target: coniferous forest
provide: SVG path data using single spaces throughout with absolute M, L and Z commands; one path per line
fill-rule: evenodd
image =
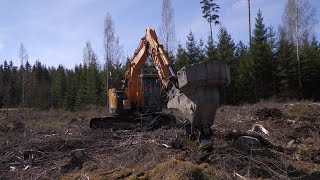
M 316 36 L 312 34 L 304 34 L 301 39 L 299 53 L 299 63 L 297 59 L 295 42 L 286 37 L 286 32 L 283 27 L 275 28 L 265 24 L 263 14 L 260 10 L 254 19 L 251 44 L 246 42 L 235 42 L 225 26 L 215 27 L 219 34 L 214 38 L 214 43 L 210 43 L 210 37 L 206 40 L 197 38 L 191 29 L 187 37 L 187 41 L 178 43 L 177 49 L 168 52 L 168 56 L 175 71 L 186 65 L 203 61 L 224 61 L 229 65 L 232 83 L 226 88 L 222 98 L 224 104 L 237 104 L 249 102 L 256 102 L 262 99 L 273 98 L 279 100 L 301 99 L 320 100 L 320 44 Z M 38 60 L 33 65 L 25 60 L 21 66 L 14 64 L 10 59 L 4 60 L 0 67 L 0 107 L 30 107 L 43 109 L 58 108 L 69 110 L 77 110 L 89 105 L 105 106 L 107 97 L 107 81 L 110 87 L 119 87 L 124 76 L 129 58 L 119 58 L 115 60 L 108 61 L 108 55 L 103 59 L 109 62 L 100 65 L 96 54 L 92 48 L 90 42 L 87 42 L 83 50 L 83 59 L 78 61 L 84 62 L 70 69 L 60 65 L 56 67 L 50 67 Z M 28 55 L 26 50 L 21 43 L 19 58 L 23 59 Z M 113 44 L 115 48 L 119 48 L 119 38 L 111 34 Z

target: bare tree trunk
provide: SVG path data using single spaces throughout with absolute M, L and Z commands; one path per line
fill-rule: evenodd
M 21 65 L 22 63 L 22 106 L 24 109 L 25 101 L 25 81 L 24 66 L 24 62 L 22 58 L 21 62 L 22 60 Z
M 211 46 L 212 50 L 211 48 L 212 52 L 214 51 L 214 47 L 213 44 L 214 46 L 213 37 L 212 26 L 212 22 L 210 22 L 210 32 L 211 44 L 212 42 Z
M 248 0 L 248 9 L 249 13 L 248 17 L 249 25 L 249 42 L 251 44 L 249 44 L 251 48 L 252 39 L 251 36 L 252 38 L 251 31 L 251 12 L 250 3 L 251 5 L 250 0 Z
M 252 42 L 251 27 L 251 4 L 250 0 L 248 0 L 248 18 L 249 34 L 249 59 L 252 60 L 252 53 L 251 48 Z M 257 97 L 257 93 L 256 78 L 255 67 L 253 69 L 253 74 L 255 75 L 253 75 L 255 83 L 254 81 L 254 92 L 255 100 L 259 99 Z M 255 66 L 255 61 L 253 59 L 253 63 Z
M 107 108 L 109 108 L 109 64 L 108 59 L 106 63 L 107 63 L 106 72 L 107 70 L 107 81 L 106 79 L 107 83 L 106 81 L 107 95 Z
M 300 99 L 302 96 L 302 92 L 301 94 L 302 89 L 301 74 L 300 62 L 299 51 L 299 40 L 298 36 L 299 34 L 298 23 L 298 19 L 297 17 L 296 19 L 296 55 L 298 67 L 298 71 L 299 87 L 299 95 Z M 297 9 L 297 16 L 298 18 L 298 7 Z

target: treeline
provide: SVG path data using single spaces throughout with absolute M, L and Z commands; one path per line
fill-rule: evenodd
M 106 87 L 106 77 L 107 79 L 106 67 L 101 69 L 95 61 L 91 61 L 90 64 L 79 65 L 72 69 L 68 69 L 60 65 L 56 68 L 52 67 L 47 67 L 38 60 L 32 67 L 27 61 L 25 68 L 18 68 L 11 62 L 4 61 L 4 63 L 0 65 L 0 107 L 34 107 L 42 109 L 55 108 L 63 108 L 67 110 L 74 110 L 81 109 L 88 105 L 106 106 L 106 96 L 107 92 Z M 113 81 L 121 81 L 124 68 L 116 64 L 110 64 L 109 71 L 110 73 L 115 75 L 115 78 L 110 78 L 111 82 L 110 82 L 112 88 Z M 22 96 L 22 79 L 23 73 L 25 77 L 24 102 Z
M 299 57 L 299 64 L 296 58 L 296 48 L 293 42 L 286 38 L 285 31 L 280 27 L 277 33 L 272 26 L 267 27 L 264 23 L 262 14 L 259 10 L 255 22 L 251 45 L 249 46 L 242 42 L 235 43 L 226 28 L 220 27 L 216 43 L 210 42 L 210 37 L 206 43 L 202 39 L 197 40 L 191 30 L 184 45 L 180 42 L 175 55 L 169 51 L 169 58 L 173 65 L 175 71 L 186 65 L 203 61 L 224 61 L 230 66 L 231 74 L 231 83 L 222 95 L 225 104 L 236 104 L 244 102 L 255 102 L 261 99 L 274 98 L 286 100 L 296 98 L 320 100 L 320 45 L 315 36 L 306 36 L 300 44 Z M 72 69 L 68 69 L 60 65 L 56 68 L 46 66 L 39 61 L 32 65 L 27 62 L 23 66 L 17 67 L 9 60 L 0 65 L 0 107 L 36 107 L 46 109 L 51 108 L 63 108 L 67 110 L 77 110 L 89 105 L 105 106 L 107 98 L 107 81 L 110 87 L 120 87 L 127 65 L 118 61 L 109 61 L 101 66 L 98 62 L 96 55 L 88 41 L 84 47 L 83 64 L 77 65 Z M 299 72 L 301 76 L 301 89 L 299 85 Z M 106 80 L 109 72 L 109 81 Z
M 294 44 L 287 39 L 284 29 L 280 27 L 277 33 L 272 26 L 267 27 L 264 23 L 261 10 L 257 15 L 253 32 L 252 43 L 250 48 L 241 41 L 235 44 L 231 36 L 224 27 L 219 28 L 218 39 L 214 48 L 210 47 L 210 42 L 205 46 L 202 40 L 196 41 L 192 32 L 189 33 L 185 48 L 179 43 L 175 64 L 175 68 L 178 69 L 185 65 L 205 60 L 225 61 L 229 66 L 231 71 L 231 83 L 223 95 L 224 102 L 228 104 L 236 104 L 244 102 L 254 102 L 272 97 L 283 100 L 294 99 L 307 99 L 320 100 L 320 45 L 315 36 L 311 36 L 305 35 L 300 45 L 299 55 L 301 79 L 301 90 L 299 87 L 299 78 L 298 63 L 296 57 L 296 48 Z

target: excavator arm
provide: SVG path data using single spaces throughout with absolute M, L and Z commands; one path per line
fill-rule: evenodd
M 154 28 L 147 28 L 145 37 L 142 38 L 137 49 L 135 51 L 134 55 L 131 60 L 128 68 L 125 75 L 125 82 L 128 84 L 125 90 L 128 95 L 129 99 L 133 102 L 139 102 L 138 78 L 142 68 L 146 61 L 150 56 L 157 71 L 158 76 L 161 82 L 161 89 L 168 91 L 173 85 L 176 81 L 176 78 L 172 69 L 170 66 L 168 59 L 164 52 L 162 44 L 159 41 L 155 32 Z

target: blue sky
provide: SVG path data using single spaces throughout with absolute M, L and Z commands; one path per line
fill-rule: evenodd
M 71 69 L 76 64 L 82 63 L 82 53 L 86 41 L 90 41 L 99 58 L 99 62 L 103 64 L 103 21 L 107 12 L 111 13 L 115 26 L 116 33 L 120 39 L 120 43 L 123 47 L 124 56 L 131 56 L 144 34 L 147 27 L 153 27 L 158 29 L 161 19 L 161 0 L 52 0 L 30 0 L 26 1 L 18 0 L 0 0 L 0 64 L 5 60 L 12 60 L 16 66 L 20 64 L 17 56 L 20 44 L 22 41 L 29 55 L 29 60 L 32 64 L 38 59 L 43 63 L 49 66 L 56 66 L 60 64 Z M 173 6 L 175 10 L 175 15 L 176 39 L 184 45 L 188 34 L 191 29 L 197 39 L 201 38 L 206 41 L 208 34 L 208 23 L 202 18 L 200 0 L 172 0 Z M 247 0 L 215 0 L 222 7 L 219 14 L 222 26 L 226 27 L 236 43 L 240 40 L 248 43 L 247 18 Z M 276 31 L 281 21 L 283 10 L 287 0 L 252 0 L 252 25 L 254 25 L 254 18 L 259 8 L 261 9 L 263 14 L 266 25 L 273 25 Z M 315 7 L 320 7 L 320 0 L 310 0 Z M 315 31 L 319 37 L 320 27 L 318 24 Z M 214 27 L 214 32 L 218 32 L 218 27 Z

